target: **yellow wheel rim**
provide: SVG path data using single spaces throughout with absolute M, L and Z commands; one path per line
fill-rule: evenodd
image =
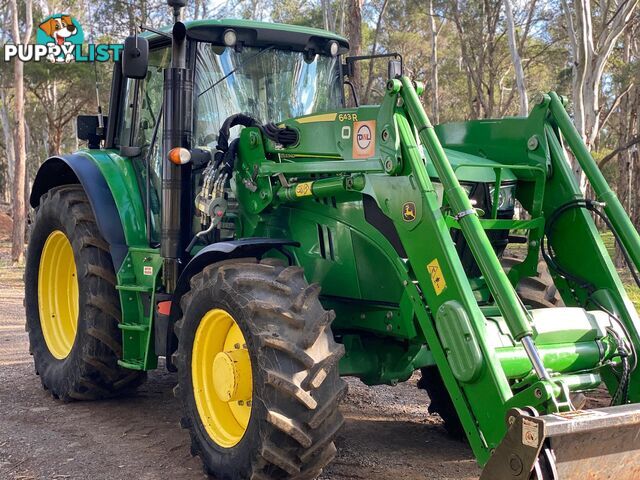
M 212 309 L 203 316 L 196 331 L 192 351 L 192 379 L 194 398 L 201 421 L 211 439 L 218 445 L 225 448 L 230 448 L 238 444 L 246 432 L 250 417 L 251 411 L 253 383 L 252 379 L 251 362 L 245 339 L 237 323 L 229 313 L 220 309 Z
M 50 234 L 45 242 L 40 259 L 38 278 L 38 302 L 41 327 L 46 344 L 51 354 L 56 358 L 61 360 L 68 356 L 73 346 L 77 330 L 79 309 L 79 293 L 76 266 L 72 247 L 66 235 L 61 230 L 55 230 Z

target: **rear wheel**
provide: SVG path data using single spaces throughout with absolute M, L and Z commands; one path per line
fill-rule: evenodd
M 116 279 L 108 246 L 101 236 L 86 195 L 80 186 L 71 185 L 56 188 L 43 195 L 35 217 L 28 248 L 25 275 L 25 303 L 31 353 L 34 357 L 35 367 L 43 385 L 55 397 L 66 401 L 105 398 L 135 389 L 145 378 L 144 373 L 123 369 L 116 364 L 121 354 L 121 335 L 117 326 L 120 319 L 119 299 L 115 289 Z
M 190 292 L 183 297 L 181 304 L 183 318 L 175 324 L 179 341 L 176 362 L 179 380 L 176 394 L 181 401 L 184 415 L 181 425 L 189 430 L 192 442 L 192 453 L 201 456 L 206 472 L 220 479 L 314 479 L 337 453 L 333 441 L 343 421 L 337 405 L 346 392 L 346 383 L 338 376 L 338 361 L 345 349 L 334 341 L 330 326 L 334 313 L 323 309 L 318 299 L 319 286 L 306 284 L 301 268 L 276 266 L 270 263 L 249 263 L 245 261 L 210 265 L 192 279 Z
M 451 437 L 460 440 L 464 440 L 466 436 L 448 391 L 445 386 L 437 367 L 429 367 L 421 369 L 421 378 L 418 383 L 418 387 L 426 391 L 431 401 L 427 411 L 432 414 L 438 414 L 443 420 L 445 429 Z M 548 308 L 559 307 L 564 305 L 549 273 L 545 262 L 541 261 L 538 266 L 538 273 L 536 277 L 527 277 L 522 279 L 518 285 L 516 290 L 525 305 L 534 308 Z M 512 257 L 503 257 L 501 261 L 503 268 L 507 271 L 522 260 Z
M 524 277 L 519 283 L 516 290 L 525 305 L 535 308 L 548 308 L 559 307 L 564 305 L 557 289 L 554 284 L 553 280 L 544 261 L 540 261 L 538 265 L 537 274 L 535 277 Z M 501 262 L 504 270 L 508 271 L 516 264 L 521 263 L 522 260 L 514 257 L 502 257 Z
M 465 439 L 466 435 L 448 391 L 445 386 L 437 366 L 421 368 L 421 377 L 418 383 L 418 388 L 425 390 L 430 400 L 428 411 L 431 414 L 437 414 L 443 419 L 443 426 L 449 435 L 453 438 L 461 441 Z

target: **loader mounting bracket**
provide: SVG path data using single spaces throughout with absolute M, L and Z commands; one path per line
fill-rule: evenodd
M 587 478 L 615 478 L 619 480 L 634 480 L 640 471 L 639 445 L 637 432 L 640 421 L 640 407 L 636 404 L 624 405 L 586 410 L 576 410 L 539 416 L 534 409 L 511 409 L 506 415 L 508 430 L 505 436 L 492 455 L 483 470 L 480 480 L 528 480 L 532 478 L 540 480 L 575 480 Z

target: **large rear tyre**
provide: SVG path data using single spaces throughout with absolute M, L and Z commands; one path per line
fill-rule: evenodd
M 443 419 L 443 426 L 450 437 L 460 441 L 464 440 L 466 436 L 464 429 L 460 421 L 448 391 L 445 386 L 437 366 L 421 368 L 421 377 L 418 383 L 418 388 L 425 390 L 430 399 L 428 410 L 429 414 L 437 414 Z
M 525 305 L 534 308 L 550 308 L 564 306 L 562 300 L 544 261 L 540 261 L 538 265 L 537 274 L 535 277 L 528 277 L 522 278 L 517 286 L 516 290 Z M 523 260 L 512 257 L 502 257 L 501 263 L 505 271 L 510 270 L 515 264 L 519 263 Z
M 229 262 L 210 265 L 192 279 L 190 291 L 181 300 L 182 318 L 175 324 L 179 343 L 176 361 L 179 383 L 175 391 L 182 404 L 184 415 L 180 425 L 189 430 L 193 454 L 201 457 L 206 472 L 220 480 L 253 479 L 315 479 L 335 455 L 336 449 L 333 441 L 343 421 L 337 405 L 346 392 L 346 384 L 338 375 L 338 362 L 345 349 L 335 342 L 330 327 L 334 313 L 323 309 L 318 299 L 319 286 L 306 284 L 301 268 L 277 266 L 270 263 L 250 263 L 245 259 L 240 262 Z
M 52 189 L 42 197 L 35 218 L 28 247 L 25 274 L 25 304 L 30 346 L 36 369 L 44 388 L 49 390 L 54 397 L 65 401 L 99 399 L 130 392 L 145 380 L 145 374 L 121 368 L 116 364 L 121 354 L 121 334 L 118 328 L 121 315 L 114 270 L 108 246 L 101 236 L 86 195 L 81 186 L 69 185 Z

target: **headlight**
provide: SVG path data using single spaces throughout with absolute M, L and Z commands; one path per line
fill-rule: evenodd
M 440 207 L 442 206 L 443 198 L 443 185 L 440 183 L 432 180 L 432 182 L 438 201 L 438 206 Z
M 442 208 L 444 193 L 444 189 L 442 184 L 436 179 L 431 179 L 438 201 L 438 206 Z M 468 197 L 470 196 L 474 188 L 475 184 L 461 184 L 461 186 L 465 191 Z
M 498 195 L 498 210 L 509 210 L 514 208 L 515 204 L 515 185 L 507 185 L 500 187 Z M 490 198 L 493 203 L 494 198 L 495 187 L 490 187 Z

